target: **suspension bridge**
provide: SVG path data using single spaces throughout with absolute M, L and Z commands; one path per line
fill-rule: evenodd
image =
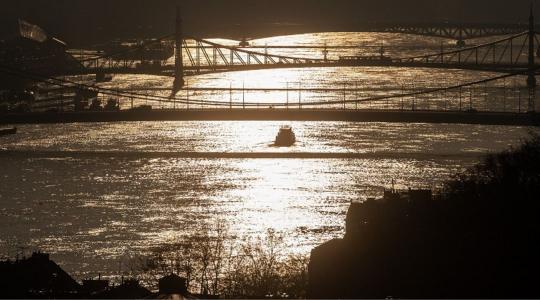
M 328 59 L 326 48 L 322 57 L 306 58 L 271 54 L 233 46 L 228 46 L 202 39 L 183 37 L 180 12 L 177 12 L 176 34 L 151 41 L 129 50 L 82 59 L 80 74 L 143 74 L 162 75 L 174 77 L 171 96 L 152 95 L 147 92 L 125 91 L 83 84 L 56 77 L 46 76 L 7 66 L 0 66 L 1 71 L 15 76 L 42 82 L 59 88 L 94 93 L 103 97 L 115 97 L 120 103 L 120 107 L 128 109 L 115 112 L 75 112 L 68 109 L 74 105 L 74 98 L 43 104 L 42 109 L 52 108 L 56 110 L 39 114 L 9 115 L 0 121 L 6 123 L 139 121 L 154 120 L 289 120 L 417 122 L 488 124 L 536 126 L 540 124 L 535 108 L 536 88 L 536 75 L 540 67 L 536 61 L 539 40 L 531 11 L 528 30 L 490 43 L 447 51 L 441 48 L 437 53 L 401 58 L 386 57 L 383 52 L 379 57 L 352 56 Z M 242 101 L 232 100 L 233 89 L 218 89 L 222 91 L 229 90 L 230 101 L 190 97 L 189 91 L 194 91 L 184 87 L 184 76 L 212 73 L 280 68 L 337 67 L 357 67 L 362 66 L 407 67 L 462 69 L 501 72 L 501 76 L 455 85 L 379 95 L 359 95 L 358 89 L 344 88 L 343 100 L 310 101 L 301 96 L 303 89 L 282 89 L 287 92 L 286 101 L 248 101 L 242 96 Z M 174 62 L 142 57 L 135 59 L 126 53 L 165 43 L 174 43 Z M 526 88 L 504 89 L 504 96 L 489 94 L 485 87 L 488 83 L 511 78 L 526 79 Z M 134 107 L 134 102 L 151 104 L 162 108 L 142 111 Z M 298 100 L 289 100 L 289 91 L 299 91 Z M 337 89 L 309 89 L 310 92 L 333 92 Z M 187 92 L 185 97 L 176 95 L 181 89 Z M 480 109 L 478 97 L 483 99 L 484 109 Z M 503 104 L 492 104 L 498 96 Z M 199 88 L 198 91 L 219 90 Z M 481 33 L 470 33 L 470 37 Z M 242 94 L 246 93 L 246 89 L 242 88 Z
M 405 90 L 377 95 L 363 95 L 358 88 L 330 89 L 321 88 L 317 89 L 290 88 L 282 89 L 235 89 L 243 94 L 269 90 L 287 92 L 286 100 L 274 99 L 268 102 L 232 99 L 233 88 L 228 89 L 231 94 L 228 102 L 222 99 L 212 100 L 190 96 L 163 96 L 137 90 L 129 91 L 106 88 L 83 84 L 63 79 L 44 76 L 1 67 L 1 71 L 43 82 L 51 86 L 79 91 L 93 92 L 105 98 L 112 97 L 118 100 L 120 104 L 119 111 L 73 111 L 73 96 L 41 107 L 49 108 L 45 113 L 15 114 L 5 115 L 0 121 L 4 124 L 40 123 L 103 122 L 134 121 L 254 120 L 263 121 L 273 120 L 324 121 L 447 123 L 526 126 L 540 126 L 540 116 L 535 113 L 535 89 L 524 85 L 517 85 L 515 81 L 527 76 L 527 72 L 501 75 L 496 77 L 450 86 Z M 321 93 L 343 91 L 343 98 L 313 101 L 302 96 L 302 92 Z M 184 90 L 193 92 L 210 91 L 224 92 L 226 88 L 187 88 Z M 133 102 L 151 104 L 153 109 L 138 109 Z M 289 93 L 298 92 L 298 98 L 289 97 Z M 505 82 L 511 82 L 514 78 L 514 86 L 507 86 Z M 488 83 L 493 85 L 488 90 Z

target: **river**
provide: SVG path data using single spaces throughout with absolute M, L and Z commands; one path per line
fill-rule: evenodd
M 283 234 L 288 252 L 306 254 L 317 244 L 343 236 L 346 210 L 351 202 L 379 196 L 395 182 L 397 188 L 437 188 L 454 174 L 478 162 L 483 155 L 506 149 L 527 137 L 529 128 L 519 127 L 432 124 L 313 122 L 140 122 L 133 123 L 42 125 L 22 125 L 17 135 L 1 138 L 0 156 L 0 255 L 14 257 L 21 248 L 43 250 L 76 277 L 118 274 L 128 256 L 146 255 L 155 247 L 187 239 L 206 225 L 220 221 L 226 223 L 233 238 L 238 240 L 262 235 L 270 228 Z M 422 87 L 471 81 L 494 76 L 488 72 L 419 69 L 369 68 L 317 69 L 268 70 L 196 76 L 188 79 L 190 87 L 283 87 L 300 83 L 305 87 L 342 87 L 344 83 L 364 88 L 366 95 L 392 93 L 411 86 Z M 404 55 L 412 52 L 406 45 L 424 43 L 426 49 L 439 48 L 440 40 L 397 35 L 328 33 L 275 38 L 254 41 L 262 45 L 324 42 L 345 45 L 376 40 L 401 45 Z M 288 153 L 358 153 L 358 158 L 309 159 L 291 158 L 204 158 L 204 154 L 216 152 L 247 153 L 273 152 Z M 121 75 L 102 86 L 133 89 L 151 88 L 160 93 L 158 89 L 170 87 L 172 79 L 150 76 Z M 299 142 L 289 149 L 271 146 L 279 127 L 292 124 Z M 282 101 L 285 96 L 282 91 L 252 93 L 248 96 L 251 101 Z M 193 92 L 192 97 L 210 98 L 225 102 L 229 100 L 229 92 Z M 341 93 L 319 95 L 306 91 L 302 101 L 344 97 Z M 200 153 L 198 157 L 162 155 L 158 153 Z M 474 98 L 475 104 L 482 105 L 486 95 Z M 448 104 L 457 106 L 456 98 L 447 96 Z M 432 99 L 434 106 L 443 104 Z M 523 79 L 515 84 L 524 85 Z

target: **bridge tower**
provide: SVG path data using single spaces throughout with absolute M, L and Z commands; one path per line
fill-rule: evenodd
M 528 70 L 527 85 L 529 88 L 529 96 L 528 111 L 534 111 L 535 105 L 534 103 L 536 90 L 537 82 L 535 75 L 536 71 L 535 66 L 535 21 L 533 9 L 532 4 L 530 9 L 529 24 L 529 30 L 528 34 L 529 40 L 528 65 Z
M 183 87 L 185 83 L 184 78 L 183 58 L 182 54 L 183 40 L 182 19 L 181 14 L 181 6 L 178 4 L 176 8 L 176 21 L 175 44 L 175 77 L 173 91 L 176 92 Z
M 458 31 L 459 32 L 459 36 L 457 41 L 456 44 L 459 48 L 464 48 L 466 45 L 466 43 L 464 39 L 463 32 L 464 34 L 464 29 L 462 24 L 460 23 Z
M 529 31 L 528 35 L 529 39 L 528 65 L 528 77 L 527 82 L 529 87 L 535 87 L 537 82 L 535 76 L 535 28 L 533 10 L 532 5 L 531 7 L 529 21 Z

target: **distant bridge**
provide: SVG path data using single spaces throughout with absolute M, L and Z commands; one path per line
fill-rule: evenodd
M 401 93 L 394 91 L 383 94 L 378 93 L 367 95 L 360 89 L 356 88 L 304 89 L 300 87 L 289 89 L 264 88 L 248 89 L 234 89 L 242 92 L 241 101 L 233 100 L 233 88 L 185 88 L 186 95 L 178 97 L 175 92 L 169 96 L 160 95 L 165 89 L 135 90 L 121 90 L 102 87 L 91 84 L 84 84 L 72 81 L 65 78 L 47 77 L 7 67 L 0 66 L 0 71 L 19 77 L 27 78 L 66 90 L 76 90 L 77 94 L 98 95 L 102 98 L 117 99 L 118 103 L 122 103 L 121 107 L 135 109 L 134 100 L 138 103 L 155 104 L 162 109 L 175 111 L 179 109 L 189 110 L 195 108 L 225 111 L 229 110 L 279 112 L 292 110 L 331 111 L 358 111 L 375 108 L 379 109 L 396 110 L 400 112 L 426 110 L 433 112 L 465 112 L 474 114 L 479 110 L 478 103 L 488 112 L 494 111 L 519 115 L 528 112 L 534 112 L 536 107 L 535 102 L 536 96 L 535 85 L 530 84 L 530 77 L 527 88 L 514 82 L 514 87 L 507 88 L 507 79 L 529 74 L 529 70 L 450 86 L 438 86 L 421 89 L 406 89 L 402 86 Z M 35 103 L 40 109 L 58 111 L 69 111 L 76 107 L 77 96 L 51 102 L 46 99 Z M 251 91 L 287 91 L 287 97 L 281 100 L 277 99 L 266 102 L 259 101 L 253 102 L 246 101 L 244 94 Z M 215 100 L 204 98 L 190 97 L 188 91 L 207 91 L 229 91 L 229 100 L 222 98 Z M 330 99 L 318 96 L 315 101 L 310 101 L 301 95 L 303 91 L 310 93 L 325 93 L 338 94 L 338 100 L 334 97 Z M 487 83 L 499 81 L 504 85 L 497 87 L 492 100 L 487 91 Z M 298 97 L 294 100 L 288 98 L 291 92 L 298 93 Z M 501 106 L 500 96 L 504 96 Z M 507 106 L 507 102 L 514 105 Z M 487 105 L 492 102 L 491 108 Z
M 187 38 L 183 36 L 181 13 L 177 11 L 176 33 L 118 53 L 107 54 L 82 60 L 80 73 L 143 74 L 176 76 L 175 90 L 183 85 L 183 76 L 209 73 L 280 68 L 335 67 L 366 66 L 419 67 L 479 70 L 501 72 L 511 72 L 530 70 L 530 75 L 534 77 L 533 70 L 537 69 L 535 58 L 539 42 L 538 34 L 535 30 L 534 18 L 531 11 L 528 26 L 518 25 L 503 25 L 469 24 L 465 26 L 451 23 L 435 24 L 394 24 L 388 23 L 372 24 L 364 29 L 382 32 L 414 33 L 426 35 L 464 39 L 484 36 L 515 33 L 511 36 L 501 40 L 478 46 L 449 51 L 442 49 L 438 52 L 415 57 L 396 58 L 384 57 L 382 52 L 380 57 L 343 57 L 339 59 L 328 59 L 328 52 L 325 48 L 321 57 L 299 57 L 269 54 L 267 49 L 263 52 L 237 47 L 223 45 L 195 37 Z M 175 44 L 174 66 L 169 61 L 144 56 L 144 51 L 139 51 L 152 46 L 155 50 L 155 45 L 161 45 L 172 38 Z M 142 52 L 140 59 L 133 59 L 129 52 L 140 53 L 136 51 Z
M 218 36 L 235 40 L 247 39 L 246 41 L 262 38 L 271 37 L 277 34 L 285 35 L 314 33 L 323 32 L 346 32 L 350 31 L 359 32 L 397 33 L 426 36 L 457 40 L 461 45 L 465 40 L 496 36 L 517 34 L 528 29 L 528 23 L 519 24 L 513 23 L 488 23 L 456 22 L 365 22 L 361 23 L 351 24 L 331 28 L 327 27 L 320 27 L 316 28 L 312 25 L 285 25 L 275 26 L 271 32 L 273 33 L 259 33 L 253 34 L 249 32 L 245 32 L 245 29 L 237 30 L 233 33 L 223 33 Z
M 506 35 L 512 35 L 520 33 L 528 29 L 528 24 L 492 23 L 477 23 L 455 22 L 365 22 L 367 23 L 356 24 L 350 27 L 356 32 L 367 32 L 390 33 L 408 34 L 441 38 L 456 40 L 460 45 L 464 45 L 464 41 L 472 39 Z M 312 33 L 310 30 L 295 29 L 292 27 L 289 29 L 297 34 Z
M 182 75 L 191 75 L 225 72 L 283 68 L 344 67 L 368 66 L 411 67 L 460 69 L 490 71 L 510 73 L 525 70 L 531 67 L 530 63 L 529 50 L 535 57 L 539 38 L 538 33 L 523 32 L 494 42 L 460 49 L 447 51 L 443 49 L 439 52 L 420 56 L 399 58 L 381 56 L 371 57 L 343 57 L 339 59 L 294 57 L 270 54 L 266 51 L 260 52 L 222 45 L 205 40 L 190 38 L 182 41 Z M 135 74 L 145 74 L 171 76 L 176 76 L 178 66 L 161 62 L 157 64 L 144 64 L 145 59 L 138 60 L 122 59 L 120 53 L 115 56 L 105 56 L 89 59 L 81 62 L 86 68 L 80 72 L 89 73 Z M 533 59 L 534 69 L 538 66 Z
M 528 24 L 503 24 L 461 23 L 447 22 L 445 23 L 377 23 L 360 26 L 359 29 L 365 32 L 380 32 L 395 33 L 419 35 L 426 36 L 452 39 L 463 42 L 464 40 L 503 35 L 514 35 L 528 30 Z

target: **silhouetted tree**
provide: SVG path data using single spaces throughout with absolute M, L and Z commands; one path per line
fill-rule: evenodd
M 537 274 L 540 269 L 540 221 L 538 217 L 540 202 L 540 136 L 534 135 L 518 147 L 500 153 L 487 156 L 483 162 L 457 175 L 446 183 L 439 197 L 431 201 L 399 199 L 383 201 L 371 201 L 351 205 L 347 217 L 347 233 L 344 239 L 331 241 L 313 250 L 310 265 L 309 296 L 317 298 L 383 298 L 387 297 L 410 298 L 539 298 L 540 292 L 537 287 Z

